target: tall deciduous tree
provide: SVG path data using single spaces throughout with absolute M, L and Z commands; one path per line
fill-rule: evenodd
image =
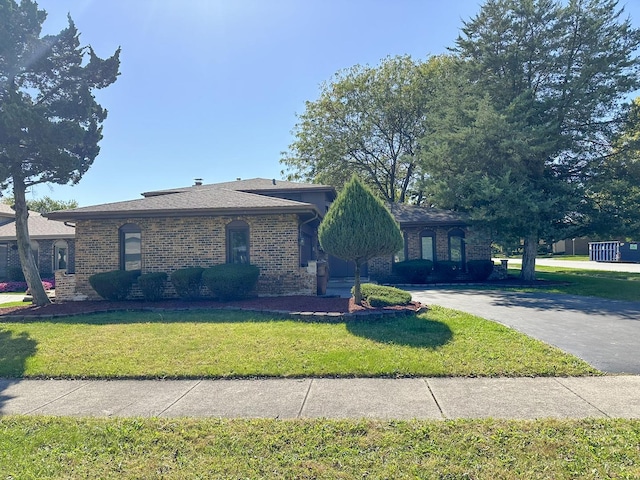
M 28 210 L 44 214 L 54 211 L 61 210 L 72 209 L 78 207 L 78 202 L 75 200 L 57 200 L 47 196 L 41 198 L 26 200 Z M 15 199 L 11 196 L 3 197 L 3 203 L 11 206 L 15 204 Z
M 431 78 L 446 59 L 435 58 L 426 63 L 417 63 L 407 56 L 386 58 L 378 67 L 356 66 L 337 73 L 332 81 L 323 85 L 318 100 L 306 103 L 306 110 L 299 117 L 293 132 L 295 139 L 280 161 L 288 168 L 288 179 L 313 181 L 335 185 L 340 188 L 355 172 L 382 198 L 391 202 L 405 202 L 419 173 L 418 151 L 420 138 L 426 134 L 427 105 L 424 99 L 429 96 Z
M 102 136 L 102 123 L 108 114 L 97 102 L 92 93 L 94 89 L 104 88 L 113 83 L 119 74 L 119 49 L 108 59 L 100 59 L 90 47 L 80 47 L 78 30 L 69 16 L 69 26 L 56 35 L 41 36 L 42 25 L 46 18 L 46 12 L 38 9 L 37 3 L 31 0 L 0 0 L 0 184 L 4 187 L 11 185 L 15 201 L 17 242 L 22 269 L 36 304 L 41 305 L 49 302 L 41 283 L 39 273 L 29 247 L 28 213 L 25 195 L 27 187 L 42 183 L 77 183 L 93 162 L 99 151 L 98 143 Z
M 402 248 L 403 240 L 399 226 L 383 203 L 354 175 L 344 187 L 330 207 L 319 228 L 319 241 L 324 251 L 344 260 L 355 262 L 355 271 L 354 299 L 357 304 L 362 304 L 362 297 L 360 285 L 360 276 L 361 266 L 369 260 L 377 256 L 394 253 Z
M 448 105 L 450 110 L 438 133 L 425 140 L 429 147 L 424 155 L 432 186 L 437 186 L 446 204 L 482 216 L 495 220 L 497 229 L 506 235 L 524 237 L 524 253 L 521 277 L 526 280 L 535 280 L 535 259 L 539 242 L 564 225 L 570 225 L 573 215 L 579 211 L 585 188 L 599 160 L 611 151 L 610 139 L 619 127 L 625 96 L 639 87 L 637 48 L 640 44 L 640 33 L 623 18 L 615 0 L 573 0 L 563 3 L 552 0 L 487 0 L 477 16 L 465 23 L 454 50 L 464 66 L 460 71 L 468 81 Z M 455 98 L 458 94 L 475 96 L 469 109 L 465 99 Z M 467 140 L 475 146 L 464 145 Z

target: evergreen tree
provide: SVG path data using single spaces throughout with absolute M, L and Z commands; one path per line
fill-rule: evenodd
M 383 203 L 354 175 L 344 187 L 330 207 L 319 228 L 319 241 L 324 251 L 344 260 L 355 262 L 355 273 L 354 296 L 355 302 L 360 305 L 363 301 L 360 286 L 360 273 L 362 264 L 375 257 L 387 254 L 391 255 L 401 249 L 403 245 L 403 239 L 399 226 Z
M 42 183 L 77 183 L 92 164 L 99 151 L 98 143 L 102 137 L 102 124 L 108 112 L 97 103 L 91 91 L 112 85 L 119 73 L 119 49 L 109 58 L 100 60 L 91 47 L 80 46 L 78 30 L 69 16 L 68 27 L 56 35 L 39 36 L 47 14 L 32 0 L 0 0 L 0 190 L 12 186 L 16 215 L 16 232 L 20 261 L 35 304 L 42 305 L 49 302 L 41 283 L 39 273 L 29 246 L 28 213 L 25 192 L 30 186 Z
M 443 120 L 422 144 L 432 194 L 440 205 L 470 212 L 476 219 L 493 221 L 495 229 L 506 237 L 524 238 L 524 252 L 521 279 L 535 280 L 535 260 L 539 241 L 556 235 L 560 228 L 573 226 L 582 208 L 586 188 L 603 157 L 610 153 L 612 139 L 624 118 L 626 96 L 640 86 L 638 50 L 640 43 L 640 31 L 631 27 L 630 21 L 624 18 L 616 0 L 487 0 L 477 16 L 466 22 L 453 50 L 461 61 L 460 75 L 465 81 L 442 100 L 449 110 L 443 109 Z

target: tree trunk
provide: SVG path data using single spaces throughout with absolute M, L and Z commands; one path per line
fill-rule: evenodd
M 535 262 L 539 240 L 536 234 L 529 234 L 524 241 L 524 249 L 521 272 L 520 276 L 521 280 L 528 282 L 533 282 L 536 280 L 535 271 Z
M 44 289 L 39 272 L 32 253 L 29 233 L 28 228 L 28 212 L 25 195 L 26 187 L 22 179 L 13 175 L 13 183 L 16 235 L 19 257 L 23 273 L 33 299 L 33 303 L 38 306 L 49 304 L 50 301 Z
M 354 285 L 354 300 L 355 304 L 360 305 L 362 304 L 361 281 L 360 283 L 360 268 L 361 270 L 360 260 L 355 260 Z

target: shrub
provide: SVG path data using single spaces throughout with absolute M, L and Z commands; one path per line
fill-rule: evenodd
M 440 261 L 435 264 L 435 270 L 438 275 L 442 280 L 447 281 L 454 281 L 460 271 L 460 266 L 458 262 L 450 261 Z
M 152 301 L 157 301 L 163 298 L 164 291 L 167 274 L 163 272 L 151 273 L 143 274 L 138 277 L 138 284 L 145 300 Z
M 260 271 L 258 267 L 254 265 L 238 264 L 220 264 L 207 269 L 203 272 L 202 277 L 203 282 L 213 294 L 223 300 L 233 300 L 246 297 L 256 286 Z
M 140 274 L 140 270 L 131 271 L 118 270 L 95 274 L 89 277 L 89 282 L 93 289 L 104 299 L 114 301 L 125 300 L 129 294 L 130 290 L 136 279 Z
M 494 267 L 493 260 L 472 260 L 467 263 L 467 270 L 471 277 L 475 281 L 483 281 L 487 279 L 491 274 Z
M 393 272 L 400 276 L 402 280 L 408 283 L 419 284 L 427 283 L 429 274 L 430 274 L 433 268 L 433 262 L 429 260 L 419 259 L 409 260 L 393 264 Z
M 189 267 L 174 271 L 171 275 L 170 280 L 180 298 L 189 300 L 190 299 L 196 299 L 200 297 L 200 290 L 202 282 L 202 274 L 205 269 L 201 267 Z
M 25 279 L 24 274 L 21 267 L 17 267 L 13 266 L 14 267 L 8 267 L 7 270 L 7 277 L 9 281 L 14 282 L 25 282 Z
M 361 284 L 361 290 L 363 297 L 372 307 L 380 307 L 398 305 L 406 305 L 410 303 L 412 298 L 410 293 L 400 289 L 393 287 L 379 285 L 368 283 Z

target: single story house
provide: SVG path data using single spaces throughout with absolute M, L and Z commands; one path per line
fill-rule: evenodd
M 36 212 L 29 211 L 28 225 L 32 250 L 42 278 L 53 278 L 55 271 L 73 271 L 75 258 L 75 229 L 61 222 L 50 220 Z M 16 238 L 15 221 L 15 211 L 8 205 L 0 203 L 0 280 L 15 280 L 20 274 L 21 269 Z
M 120 269 L 170 273 L 180 268 L 198 266 L 207 267 L 223 263 L 251 263 L 261 268 L 256 292 L 260 295 L 317 294 L 316 262 L 318 255 L 317 228 L 336 195 L 335 189 L 329 186 L 256 178 L 215 184 L 204 184 L 198 179 L 194 186 L 142 193 L 144 198 L 48 213 L 48 218 L 73 223 L 76 229 L 76 255 L 75 274 L 56 277 L 56 295 L 59 299 L 98 298 L 89 283 L 89 277 L 96 273 Z
M 204 185 L 199 179 L 193 186 L 142 193 L 143 198 L 49 213 L 48 218 L 74 224 L 76 229 L 75 260 L 75 274 L 56 276 L 56 295 L 59 299 L 98 298 L 89 283 L 89 277 L 96 273 L 120 269 L 170 273 L 180 268 L 196 266 L 206 267 L 224 263 L 249 263 L 260 267 L 257 294 L 266 295 L 316 294 L 318 285 L 317 261 L 326 259 L 318 244 L 317 229 L 337 193 L 332 186 L 257 178 Z M 405 240 L 405 249 L 397 254 L 374 259 L 369 262 L 369 276 L 380 278 L 390 275 L 393 261 L 417 258 L 458 261 L 462 266 L 470 259 L 491 259 L 490 242 L 473 231 L 461 217 L 450 212 L 422 207 L 395 204 L 389 208 L 400 224 Z M 330 260 L 330 276 L 350 275 L 336 271 Z M 172 288 L 168 286 L 167 295 L 173 295 Z
M 468 261 L 491 259 L 491 243 L 489 237 L 481 231 L 471 228 L 463 215 L 450 211 L 421 206 L 402 204 L 388 204 L 389 209 L 400 226 L 404 240 L 404 245 L 402 250 L 393 255 L 375 258 L 369 262 L 368 269 L 369 276 L 375 279 L 385 279 L 392 274 L 393 263 L 406 260 L 421 259 L 432 260 L 434 264 L 440 261 L 452 261 L 457 262 L 463 272 Z

